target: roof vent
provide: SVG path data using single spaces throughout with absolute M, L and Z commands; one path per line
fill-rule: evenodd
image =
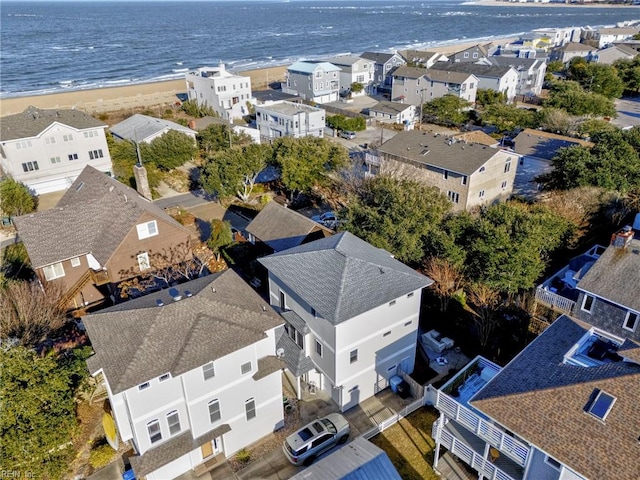
M 156 301 L 156 305 L 159 307 L 165 306 L 164 305 L 164 304 L 162 300 L 161 299 L 157 299 Z
M 284 357 L 284 354 L 285 352 L 283 348 L 279 348 L 276 350 L 276 354 L 278 358 L 280 358 Z

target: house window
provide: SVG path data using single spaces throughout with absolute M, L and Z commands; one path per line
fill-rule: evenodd
M 242 375 L 246 374 L 252 371 L 252 366 L 251 362 L 248 362 L 241 365 L 241 371 Z
M 58 278 L 66 276 L 64 270 L 62 263 L 57 263 L 55 264 L 49 265 L 43 268 L 45 279 L 49 281 Z
M 219 401 L 218 399 L 214 399 L 208 403 L 208 407 L 210 419 L 211 424 L 213 424 L 221 419 L 221 414 Z
M 448 179 L 449 173 L 447 170 L 443 170 L 443 179 Z
M 148 431 L 150 440 L 152 444 L 157 442 L 162 439 L 162 434 L 160 429 L 160 425 L 158 420 L 153 420 L 147 424 Z
M 158 235 L 158 231 L 156 219 L 151 221 L 147 222 L 136 226 L 138 235 L 139 240 L 157 235 Z
M 45 140 L 45 144 L 55 144 L 56 142 L 55 137 L 51 136 L 53 137 L 46 137 Z
M 35 170 L 39 170 L 38 162 L 36 161 L 32 161 L 34 162 L 28 162 L 22 163 L 22 167 L 24 172 L 34 171 Z
M 600 420 L 604 421 L 612 408 L 616 400 L 615 397 L 599 389 L 595 389 L 592 395 L 595 394 L 595 398 L 587 408 L 587 412 L 594 416 Z
M 63 138 L 64 142 L 74 141 L 73 140 L 73 135 L 70 133 L 68 134 L 63 135 Z M 53 143 L 55 143 L 54 141 Z
M 295 329 L 295 328 L 288 324 L 285 324 L 285 329 L 288 335 L 301 349 L 304 348 L 304 338 L 302 334 Z
M 389 306 L 394 306 L 396 304 L 396 300 L 393 300 L 389 302 Z
M 471 90 L 472 89 L 474 88 L 474 83 L 473 82 L 471 83 L 470 84 L 469 86 Z
M 357 349 L 350 351 L 350 364 L 356 363 L 358 360 L 358 351 Z
M 625 320 L 623 324 L 623 328 L 624 328 L 631 331 L 635 331 L 635 329 L 638 323 L 639 315 L 638 313 L 630 312 L 628 312 L 626 316 Z
M 407 298 L 410 298 L 414 296 L 414 292 L 411 292 L 407 294 Z
M 52 157 L 50 158 L 51 164 L 54 164 L 61 163 L 61 160 L 59 156 L 55 156 L 57 157 Z
M 102 149 L 97 149 L 99 150 L 95 150 L 89 151 L 89 155 L 90 159 L 94 159 L 103 158 L 103 153 Z
M 80 264 L 80 258 L 78 257 L 74 257 L 76 258 L 72 258 L 70 261 L 72 267 L 78 267 Z
M 22 141 L 17 143 L 16 145 L 16 149 L 19 149 L 24 148 L 24 149 L 32 147 L 32 142 L 29 140 L 25 141 Z
M 474 58 L 478 58 L 478 53 L 476 52 L 473 53 L 473 58 L 476 59 Z
M 469 52 L 464 52 L 464 58 L 469 58 Z
M 549 456 L 546 456 L 545 461 L 545 463 L 553 468 L 558 471 L 561 471 L 562 466 L 560 462 Z
M 286 296 L 284 292 L 283 291 L 279 291 L 280 297 L 280 307 L 283 312 L 286 308 Z
M 586 312 L 591 313 L 595 302 L 595 297 L 592 296 L 587 294 L 583 299 L 582 305 L 581 309 Z
M 98 135 L 97 132 L 91 131 L 86 132 L 85 130 L 84 135 L 84 137 L 87 138 L 91 138 Z
M 504 173 L 508 173 L 510 170 L 511 163 L 512 162 L 508 161 L 505 164 L 504 169 Z
M 405 323 L 404 326 L 406 327 L 411 325 L 412 323 L 412 321 L 409 321 Z
M 77 153 L 73 153 L 68 155 L 68 159 L 71 161 L 76 160 L 78 159 L 78 155 Z
M 203 373 L 203 377 L 205 381 L 211 378 L 215 377 L 214 363 L 210 362 L 202 367 Z
M 150 382 L 146 382 L 139 385 L 138 386 L 139 391 L 145 390 L 146 389 L 150 387 Z
M 311 306 L 310 311 L 311 315 L 315 318 L 317 318 L 317 314 L 316 310 L 312 307 Z
M 484 166 L 483 166 L 479 169 L 479 173 L 480 171 L 481 173 L 485 171 L 486 170 Z
M 482 190 L 479 193 L 479 198 L 483 198 L 485 194 L 485 192 L 486 191 Z
M 321 343 L 316 339 L 315 342 L 315 349 L 318 356 L 322 357 L 323 355 L 323 347 Z
M 390 335 L 391 333 L 391 331 L 388 331 L 384 333 L 383 336 L 384 337 L 386 337 Z
M 246 417 L 247 421 L 252 419 L 256 417 L 256 413 L 255 400 L 254 398 L 249 398 L 245 403 L 245 407 Z
M 167 414 L 167 422 L 169 427 L 169 431 L 170 435 L 174 435 L 180 432 L 181 428 L 180 426 L 179 415 L 177 411 L 173 411 Z
M 171 375 L 168 373 L 164 374 L 159 377 L 159 382 L 163 382 L 169 379 L 170 379 Z
M 503 181 L 501 185 L 501 188 L 504 189 L 507 187 L 507 181 Z
M 145 253 L 138 254 L 137 257 L 138 264 L 140 271 L 142 271 L 147 270 L 151 268 L 150 266 L 149 257 L 147 252 L 143 252 Z
M 452 191 L 448 191 L 447 194 L 449 200 L 454 203 L 457 204 L 459 203 L 459 194 L 456 192 Z
M 461 184 L 463 185 L 467 185 L 467 177 L 468 176 L 464 175 L 461 178 Z

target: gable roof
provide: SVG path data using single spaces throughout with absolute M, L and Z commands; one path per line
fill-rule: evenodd
M 499 141 L 489 135 L 485 133 L 481 130 L 473 130 L 475 131 L 457 133 L 451 136 L 458 141 L 466 143 L 478 144 L 487 146 L 494 147 L 498 146 Z
M 174 130 L 185 134 L 194 137 L 196 133 L 194 130 L 171 121 L 140 114 L 135 114 L 109 128 L 111 133 L 120 138 L 135 142 L 142 142 L 151 137 L 170 130 Z
M 54 123 L 58 123 L 63 124 L 78 130 L 93 128 L 105 128 L 106 124 L 79 110 L 67 109 L 54 109 L 46 110 L 37 108 L 33 106 L 30 106 L 21 113 L 5 116 L 0 123 L 0 141 L 7 141 L 25 138 L 29 138 L 37 136 Z
M 570 42 L 562 46 L 557 49 L 558 51 L 569 52 L 583 52 L 596 51 L 598 47 L 592 47 L 588 45 L 574 42 Z
M 640 313 L 640 298 L 638 294 L 640 287 L 640 239 L 634 238 L 626 248 L 618 248 L 610 245 L 576 285 L 579 290 L 585 291 Z
M 114 394 L 121 392 L 166 373 L 177 376 L 250 345 L 266 337 L 266 332 L 284 323 L 273 309 L 232 270 L 201 278 L 179 285 L 179 292 L 184 298 L 178 301 L 172 301 L 173 289 L 165 290 L 123 303 L 82 318 L 96 354 L 86 361 L 92 374 L 102 369 Z M 157 300 L 162 300 L 164 306 L 158 306 Z
M 360 62 L 368 60 L 360 56 L 352 55 L 341 55 L 326 59 L 326 61 L 334 65 L 349 67 L 351 67 L 355 64 Z
M 622 57 L 624 56 L 632 58 L 638 55 L 639 52 L 632 48 L 628 46 L 624 45 L 618 45 L 614 44 L 602 49 L 597 50 L 596 54 L 599 55 L 613 53 L 618 53 Z
M 482 44 L 478 44 L 473 46 L 466 48 L 463 49 L 451 54 L 451 56 L 455 56 L 468 52 L 477 50 L 479 52 L 484 56 L 488 56 L 488 50 L 491 44 L 481 45 Z
M 502 66 L 510 66 L 518 70 L 522 69 L 527 70 L 533 66 L 537 62 L 541 65 L 545 63 L 543 59 L 537 58 L 524 58 L 504 56 L 491 56 L 486 59 L 495 65 Z
M 640 477 L 640 444 L 638 440 L 640 425 L 637 402 L 640 397 L 640 365 L 626 362 L 613 362 L 594 367 L 579 367 L 563 363 L 563 357 L 591 327 L 563 315 L 528 346 L 471 399 L 471 404 L 510 430 L 582 475 L 605 480 L 634 480 Z M 603 423 L 586 412 L 586 407 L 596 388 L 616 397 L 615 404 Z
M 385 250 L 377 248 L 348 232 L 342 232 L 338 234 L 258 259 L 269 271 L 287 285 L 320 315 L 332 323 L 337 324 L 384 304 L 401 296 L 430 285 L 433 281 L 395 259 Z
M 497 154 L 500 150 L 482 145 L 472 143 L 456 142 L 451 142 L 443 136 L 417 131 L 402 131 L 377 148 L 379 153 L 392 156 L 401 161 L 405 160 L 417 164 L 428 165 L 464 175 L 470 175 L 474 173 L 490 159 Z
M 373 111 L 378 112 L 395 115 L 403 112 L 409 109 L 416 108 L 412 104 L 408 104 L 396 102 L 386 101 L 381 101 L 369 108 L 369 112 Z
M 318 69 L 321 69 L 327 72 L 336 71 L 340 71 L 340 68 L 337 66 L 327 62 L 323 62 L 307 61 L 302 60 L 294 63 L 287 68 L 288 71 L 293 72 L 297 72 L 301 73 L 310 74 L 314 72 Z
M 533 129 L 524 129 L 514 138 L 514 149 L 518 154 L 550 160 L 555 156 L 560 148 L 578 145 L 589 147 L 593 147 L 594 143 L 583 140 Z
M 148 212 L 164 222 L 184 231 L 186 235 L 191 235 L 190 231 L 181 225 L 162 210 L 141 196 L 134 190 L 92 167 L 87 165 L 55 207 L 49 210 L 17 217 L 14 220 L 18 233 L 26 248 L 33 267 L 38 268 L 81 255 L 91 253 L 101 265 L 105 265 L 125 237 L 137 223 L 143 213 Z
M 398 54 L 393 53 L 388 53 L 374 52 L 366 51 L 368 52 L 363 52 L 360 56 L 365 59 L 373 61 L 378 64 L 384 64 L 396 55 Z
M 460 63 L 442 62 L 432 68 L 434 71 L 435 69 L 449 72 L 457 72 L 475 75 L 477 77 L 501 78 L 512 70 L 516 71 L 512 66 L 487 65 L 464 62 Z
M 293 476 L 290 480 L 401 480 L 400 476 L 384 451 L 363 437 L 359 437 L 329 454 L 301 472 Z
M 397 52 L 408 62 L 421 63 L 425 63 L 431 60 L 443 57 L 447 58 L 447 55 L 438 52 L 417 50 L 408 49 Z
M 311 233 L 318 232 L 320 236 L 329 236 L 333 234 L 333 231 L 302 215 L 295 211 L 280 205 L 273 201 L 266 204 L 254 219 L 247 226 L 246 230 L 275 251 L 280 251 L 297 246 L 304 242 Z
M 472 76 L 471 74 L 451 71 L 446 71 L 433 68 L 429 69 L 418 67 L 399 66 L 393 74 L 394 76 L 416 79 L 424 77 L 428 80 L 443 83 L 458 83 L 462 84 Z

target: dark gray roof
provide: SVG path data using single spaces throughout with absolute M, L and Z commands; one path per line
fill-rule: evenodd
M 516 136 L 514 140 L 515 145 L 514 150 L 519 154 L 543 159 L 550 160 L 557 154 L 560 148 L 578 145 L 592 147 L 593 143 L 578 139 L 532 129 L 525 129 Z
M 312 233 L 317 232 L 317 238 L 333 235 L 333 231 L 317 223 L 293 210 L 282 206 L 274 202 L 269 202 L 248 225 L 246 230 L 271 248 L 276 252 L 297 246 L 304 242 Z
M 372 111 L 395 115 L 405 111 L 406 110 L 413 107 L 411 104 L 406 104 L 397 102 L 385 101 L 380 101 L 369 109 L 370 113 Z
M 305 355 L 303 350 L 288 336 L 283 326 L 280 326 L 275 330 L 276 346 L 277 351 L 282 351 L 283 353 L 282 359 L 289 370 L 296 378 L 316 368 L 310 357 Z
M 626 248 L 617 248 L 611 245 L 606 250 L 598 259 L 579 282 L 577 288 L 608 300 L 621 306 L 640 312 L 640 240 L 636 236 Z
M 274 275 L 288 286 L 321 316 L 334 324 L 340 323 L 413 291 L 421 289 L 433 283 L 431 279 L 419 273 L 393 258 L 391 254 L 383 249 L 377 248 L 348 232 L 343 232 L 336 235 L 295 247 L 258 260 Z
M 491 56 L 486 58 L 495 65 L 502 66 L 511 66 L 517 69 L 523 69 L 528 70 L 533 65 L 537 62 L 544 63 L 544 60 L 540 60 L 539 58 L 521 58 L 505 56 Z
M 392 53 L 370 52 L 368 51 L 361 54 L 361 58 L 367 59 L 373 61 L 378 64 L 384 64 L 396 54 Z
M 285 310 L 280 312 L 281 316 L 291 325 L 297 330 L 301 333 L 306 334 L 310 332 L 310 329 L 307 323 L 296 313 L 292 310 Z
M 0 141 L 6 141 L 33 137 L 38 135 L 54 123 L 60 123 L 79 130 L 93 128 L 105 128 L 106 124 L 79 110 L 63 109 L 57 109 L 45 110 L 30 106 L 21 113 L 5 116 L 0 123 Z
M 148 138 L 170 130 L 174 130 L 191 136 L 195 136 L 195 132 L 189 128 L 168 120 L 158 118 L 140 114 L 134 114 L 126 119 L 110 127 L 111 133 L 119 138 L 140 143 Z
M 460 141 L 449 144 L 449 140 L 441 135 L 435 136 L 429 133 L 417 131 L 405 131 L 399 133 L 378 148 L 379 153 L 392 156 L 399 160 L 404 159 L 414 163 L 428 165 L 464 175 L 470 175 L 475 172 L 491 158 L 498 153 L 498 149 L 479 144 L 465 143 Z
M 513 67 L 509 66 L 485 65 L 467 62 L 456 63 L 448 62 L 441 62 L 437 64 L 437 67 L 432 67 L 432 70 L 440 70 L 450 72 L 455 72 L 468 74 L 472 74 L 478 77 L 501 78 L 510 71 Z
M 90 166 L 86 166 L 55 207 L 49 210 L 14 218 L 18 233 L 26 248 L 33 268 L 38 268 L 91 252 L 101 265 L 105 265 L 125 237 L 137 223 L 143 213 L 150 213 L 162 221 L 190 235 L 190 231 L 181 225 L 159 208 L 139 195 L 136 191 Z
M 427 62 L 435 57 L 444 56 L 446 57 L 446 55 L 438 52 L 430 51 L 414 50 L 409 49 L 405 50 L 402 50 L 398 52 L 405 60 L 405 61 L 415 63 L 422 63 L 422 64 Z
M 301 472 L 293 476 L 291 480 L 401 480 L 400 476 L 384 451 L 361 436 L 344 446 L 334 451 Z
M 269 101 L 278 101 L 282 100 L 291 101 L 301 102 L 300 97 L 291 94 L 285 93 L 281 90 L 268 89 L 270 90 L 267 90 L 252 91 L 253 97 L 257 99 L 259 105 Z
M 637 460 L 640 450 L 637 438 L 640 431 L 637 402 L 640 397 L 640 365 L 626 362 L 612 362 L 593 367 L 580 367 L 563 363 L 564 356 L 590 329 L 590 325 L 562 316 L 517 356 L 482 389 L 471 400 L 471 404 L 511 431 L 533 444 L 580 474 L 599 479 L 634 480 L 640 477 L 640 464 Z M 595 389 L 601 389 L 617 398 L 604 423 L 585 413 L 585 408 Z
M 129 457 L 132 467 L 137 478 L 142 478 L 172 461 L 197 449 L 204 444 L 232 430 L 228 424 L 223 424 L 216 428 L 195 439 L 192 436 L 190 430 L 185 431 L 165 442 L 153 448 L 140 456 L 133 456 Z
M 114 394 L 118 393 L 168 372 L 176 376 L 222 357 L 265 338 L 267 330 L 273 329 L 284 322 L 234 271 L 228 270 L 220 274 L 213 275 L 180 285 L 179 289 L 183 297 L 180 301 L 172 301 L 170 291 L 164 290 L 84 317 L 84 323 L 96 354 L 86 361 L 92 374 L 102 368 Z M 188 297 L 184 291 L 191 291 L 194 296 Z M 162 300 L 164 306 L 157 306 L 157 300 Z
M 416 79 L 424 77 L 429 80 L 438 82 L 457 83 L 463 83 L 472 75 L 467 73 L 450 71 L 451 72 L 433 68 L 429 69 L 417 67 L 400 66 L 394 73 L 394 76 L 404 77 L 414 79 Z

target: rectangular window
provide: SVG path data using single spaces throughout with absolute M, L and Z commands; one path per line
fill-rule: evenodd
M 150 440 L 152 444 L 157 442 L 162 439 L 162 434 L 160 429 L 160 425 L 158 420 L 153 420 L 147 424 L 148 431 Z
M 323 355 L 323 347 L 321 343 L 317 340 L 315 342 L 315 349 L 318 356 L 322 357 Z
M 389 302 L 389 306 L 394 306 L 396 304 L 396 300 L 391 300 L 393 301 Z
M 412 321 L 409 321 L 405 323 L 404 326 L 406 327 L 411 325 L 412 323 Z
M 407 298 L 410 298 L 414 296 L 414 292 L 411 292 L 407 294 Z
M 464 58 L 469 58 L 469 52 L 464 52 Z
M 147 222 L 136 226 L 138 235 L 139 240 L 157 235 L 158 235 L 158 231 L 156 219 L 151 221 Z
M 560 471 L 562 467 L 561 466 L 560 462 L 559 462 L 553 458 L 548 456 L 546 456 L 545 461 L 545 463 L 552 467 L 556 470 Z
M 384 333 L 383 336 L 384 337 L 386 337 L 390 335 L 391 333 L 391 331 L 388 331 Z
M 150 266 L 149 257 L 147 252 L 143 252 L 145 253 L 138 254 L 137 257 L 138 264 L 140 271 L 142 271 L 147 270 L 151 268 Z
M 246 374 L 252 371 L 252 366 L 251 362 L 248 362 L 241 365 L 241 371 L 242 375 Z
M 68 155 L 68 159 L 71 161 L 76 160 L 78 159 L 78 155 L 77 153 L 73 153 Z
M 146 389 L 150 387 L 150 383 L 148 382 L 147 382 L 140 384 L 138 387 L 139 391 L 145 390 Z
M 444 180 L 448 179 L 448 174 L 450 173 L 446 170 L 443 170 L 443 179 L 446 179 Z
M 482 190 L 479 193 L 479 198 L 483 198 L 485 194 L 485 192 L 486 191 Z
M 501 185 L 501 188 L 504 189 L 507 187 L 507 181 L 503 181 Z
M 57 157 L 52 157 L 50 158 L 51 164 L 54 164 L 61 163 L 61 160 L 59 156 L 55 156 Z
M 358 351 L 357 349 L 350 351 L 350 364 L 356 363 L 358 360 Z
M 56 142 L 56 141 L 55 137 L 51 136 L 53 137 L 46 137 L 45 140 L 45 144 L 55 144 Z
M 601 390 L 597 390 L 597 394 L 595 398 L 588 408 L 587 412 L 594 416 L 600 420 L 604 421 L 616 401 L 615 397 Z
M 218 399 L 214 399 L 208 403 L 208 407 L 210 419 L 211 424 L 213 424 L 221 419 L 221 414 L 219 401 Z
M 80 266 L 80 258 L 78 257 L 74 257 L 76 258 L 72 258 L 70 262 L 72 267 L 76 267 Z
M 447 194 L 449 200 L 453 203 L 458 204 L 459 202 L 459 194 L 456 192 L 452 191 L 448 191 Z
M 39 167 L 37 161 L 32 161 L 34 162 L 28 162 L 22 163 L 22 167 L 24 172 L 35 171 L 39 170 Z
M 256 417 L 256 411 L 255 402 L 254 398 L 249 398 L 245 403 L 245 407 L 246 417 L 247 421 L 252 419 Z
M 73 140 L 73 135 L 70 133 L 68 134 L 63 135 L 63 138 L 64 142 L 68 142 Z
M 592 296 L 587 294 L 585 296 L 583 300 L 581 309 L 586 312 L 591 313 L 592 311 L 593 306 L 595 302 L 595 297 Z
M 159 377 L 159 382 L 163 382 L 171 378 L 171 375 L 168 373 L 164 374 Z
M 169 428 L 169 432 L 172 436 L 181 431 L 180 423 L 179 419 L 179 415 L 177 411 L 171 411 L 167 416 L 167 421 Z
M 43 268 L 44 276 L 45 274 L 45 279 L 49 281 L 58 278 L 66 276 L 64 270 L 62 263 L 57 263 L 55 264 L 49 265 Z
M 281 310 L 286 310 L 286 296 L 284 292 L 280 291 L 279 290 L 280 296 L 280 306 Z
M 634 332 L 638 323 L 639 315 L 638 313 L 630 312 L 628 312 L 626 316 L 625 320 L 623 324 L 623 328 Z
M 215 376 L 214 364 L 215 363 L 211 362 L 202 367 L 203 371 L 203 377 L 205 381 Z
M 508 173 L 510 170 L 511 162 L 509 161 L 505 163 L 504 169 L 504 173 Z
M 461 178 L 461 184 L 463 185 L 467 185 L 467 177 L 468 176 L 464 175 Z

